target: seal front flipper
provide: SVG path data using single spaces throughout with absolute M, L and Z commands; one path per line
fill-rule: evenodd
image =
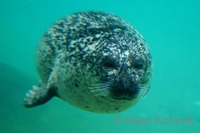
M 41 105 L 49 101 L 52 97 L 57 96 L 57 87 L 55 86 L 57 81 L 57 68 L 55 67 L 52 71 L 48 79 L 45 83 L 41 81 L 40 82 L 38 86 L 33 86 L 33 89 L 28 92 L 25 97 L 24 102 L 24 106 L 28 108 L 36 106 Z
M 38 86 L 33 86 L 33 89 L 28 92 L 25 97 L 24 102 L 24 106 L 28 108 L 40 105 L 45 103 L 51 99 L 52 97 L 56 95 L 56 91 L 55 93 L 56 88 L 54 87 L 47 87 L 47 85 L 41 82 Z

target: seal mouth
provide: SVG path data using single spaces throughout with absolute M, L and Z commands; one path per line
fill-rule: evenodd
M 147 94 L 148 90 L 146 87 L 140 86 L 131 82 L 130 84 L 124 84 L 124 82 L 104 82 L 102 83 L 98 83 L 92 84 L 88 87 L 89 91 L 95 95 L 95 96 L 100 97 L 108 97 L 117 100 L 125 100 L 130 101 L 135 100 L 139 100 L 145 96 Z
M 126 75 L 122 74 L 124 75 L 120 78 L 113 81 L 110 87 L 110 94 L 113 99 L 124 100 L 131 100 L 136 99 L 140 91 L 140 89 L 138 85 L 139 84 L 137 84 L 132 80 L 131 79 L 131 78 Z
M 136 99 L 139 93 L 140 89 L 138 87 L 130 88 L 120 88 L 118 87 L 116 88 L 117 87 L 113 88 L 110 90 L 112 92 L 110 93 L 113 99 L 122 100 L 131 100 Z

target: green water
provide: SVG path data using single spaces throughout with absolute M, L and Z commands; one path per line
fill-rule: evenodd
M 82 132 L 89 133 L 138 133 L 154 133 L 158 132 L 167 133 L 200 133 L 200 0 L 184 0 L 180 1 L 168 0 L 126 0 L 122 1 L 116 0 L 100 0 L 98 1 L 86 0 L 2 0 L 0 2 L 0 133 L 78 133 Z M 154 64 L 154 71 L 152 84 L 150 94 L 144 99 L 129 110 L 115 114 L 99 114 L 87 112 L 70 105 L 57 98 L 53 99 L 45 105 L 39 107 L 28 109 L 24 108 L 22 104 L 25 93 L 34 84 L 38 84 L 39 79 L 35 67 L 34 56 L 36 47 L 42 35 L 48 27 L 58 19 L 71 13 L 79 11 L 85 11 L 87 10 L 94 10 L 111 12 L 123 18 L 128 21 L 144 36 L 150 47 L 153 56 Z M 182 120 L 178 122 L 175 120 Z

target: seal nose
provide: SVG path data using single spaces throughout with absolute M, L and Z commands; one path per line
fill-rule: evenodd
M 130 78 L 131 77 L 125 76 L 123 77 L 119 80 L 114 82 L 113 85 L 111 93 L 113 98 L 115 99 L 119 99 L 130 100 L 134 99 L 137 95 L 139 91 L 139 89 L 137 85 L 135 84 L 134 83 Z

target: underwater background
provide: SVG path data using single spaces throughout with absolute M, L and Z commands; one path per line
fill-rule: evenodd
M 200 133 L 200 1 L 198 0 L 138 0 L 101 0 L 97 1 L 91 0 L 13 0 L 1 0 L 0 3 L 0 133 L 78 133 L 82 132 L 89 133 L 100 133 L 104 132 L 115 133 L 153 133 L 157 132 L 168 133 Z M 35 67 L 35 52 L 37 45 L 45 31 L 55 22 L 59 19 L 74 12 L 83 11 L 91 11 L 89 10 L 110 12 L 116 14 L 130 23 L 142 34 L 149 45 L 153 56 L 154 68 L 153 78 L 150 93 L 141 101 L 131 108 L 121 113 L 109 114 L 100 114 L 88 112 L 75 107 L 55 97 L 49 102 L 44 105 L 29 109 L 23 107 L 23 101 L 26 91 L 39 83 L 39 77 Z

